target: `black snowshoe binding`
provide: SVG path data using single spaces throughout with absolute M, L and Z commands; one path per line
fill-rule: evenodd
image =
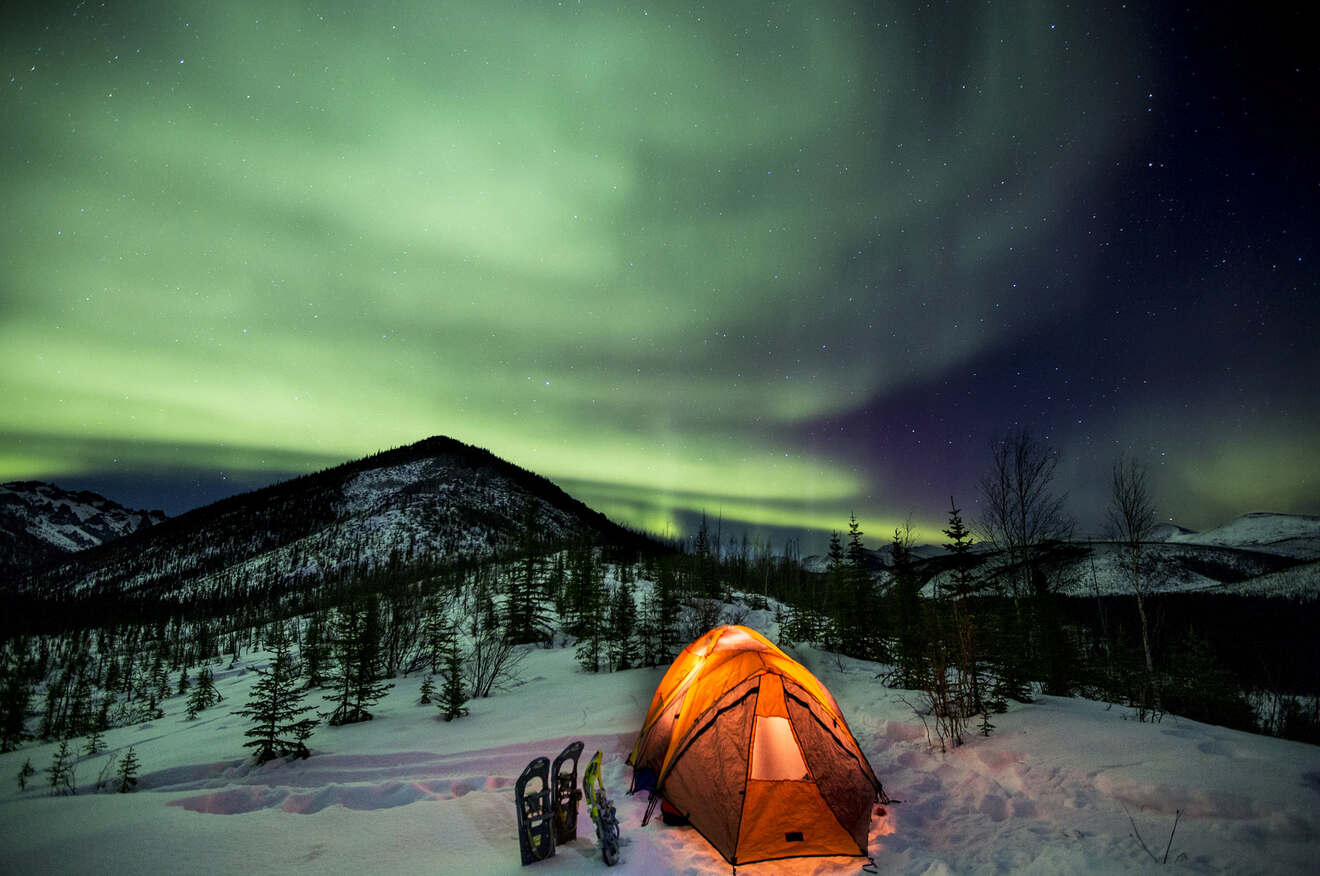
M 555 839 L 553 827 L 554 815 L 552 804 L 552 789 L 549 781 L 550 761 L 545 757 L 538 757 L 529 764 L 518 779 L 515 788 L 521 857 L 524 866 L 555 855 Z
M 589 812 L 595 826 L 597 838 L 605 864 L 611 867 L 619 860 L 619 831 L 617 817 L 613 803 L 608 800 L 600 775 L 602 756 L 602 752 L 598 750 L 586 767 L 583 776 L 583 789 Z
M 583 747 L 581 740 L 568 745 L 553 762 L 550 774 L 553 780 L 553 821 L 556 845 L 560 845 L 575 840 L 577 831 L 578 802 L 583 794 L 577 787 L 578 763 Z

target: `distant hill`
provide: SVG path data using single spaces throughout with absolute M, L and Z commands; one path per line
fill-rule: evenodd
M 129 538 L 72 556 L 57 568 L 33 578 L 20 590 L 43 599 L 91 595 L 155 599 L 241 599 L 258 593 L 265 598 L 405 568 L 440 565 L 501 554 L 517 547 L 524 505 L 530 497 L 536 508 L 536 537 L 545 545 L 565 544 L 582 536 L 613 545 L 643 543 L 646 539 L 609 521 L 547 480 L 482 450 L 442 436 L 433 438 L 223 500 L 186 513 Z
M 1171 524 L 1162 524 L 1144 548 L 1145 576 L 1153 592 L 1195 592 L 1320 597 L 1320 518 L 1276 513 L 1252 513 L 1212 530 L 1196 532 Z M 1060 592 L 1086 596 L 1130 593 L 1122 546 L 1107 540 L 1087 540 L 1055 545 L 1046 550 L 1048 565 Z M 930 554 L 916 564 L 926 583 L 926 594 L 949 581 L 951 559 Z M 973 553 L 973 577 L 987 578 L 997 573 L 1003 562 L 999 552 L 984 550 Z
M 1169 535 L 1167 541 L 1172 543 L 1210 545 L 1253 550 L 1306 560 L 1320 559 L 1320 517 L 1266 512 L 1258 512 L 1244 515 L 1223 526 L 1203 532 L 1180 531 Z
M 96 493 L 85 491 L 71 492 L 53 484 L 36 481 L 16 481 L 0 484 L 0 580 L 12 579 L 55 564 L 74 552 L 98 546 L 161 523 L 167 518 L 162 511 L 132 510 Z

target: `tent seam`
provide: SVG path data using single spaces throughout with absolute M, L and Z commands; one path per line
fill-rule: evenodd
M 746 810 L 747 792 L 748 784 L 752 767 L 753 748 L 757 734 L 756 729 L 758 718 L 757 711 L 761 689 L 766 672 L 760 674 L 755 689 L 755 700 L 753 704 L 751 719 L 751 730 L 748 734 L 748 739 L 745 763 L 744 780 L 733 843 L 734 855 L 736 859 L 740 843 L 741 833 L 741 823 Z M 736 865 L 737 861 L 731 862 Z

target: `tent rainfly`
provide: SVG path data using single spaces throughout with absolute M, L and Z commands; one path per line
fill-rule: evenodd
M 830 693 L 812 674 L 761 635 L 743 626 L 725 625 L 709 631 L 680 652 L 659 684 L 629 761 L 634 770 L 632 791 L 650 788 L 652 795 L 644 825 L 661 798 L 681 813 L 731 865 L 802 856 L 867 856 L 871 808 L 884 792 Z

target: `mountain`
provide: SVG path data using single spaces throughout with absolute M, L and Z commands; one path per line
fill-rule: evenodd
M 1300 559 L 1313 560 L 1320 559 L 1320 517 L 1266 512 L 1257 512 L 1244 515 L 1221 527 L 1202 532 L 1181 531 L 1170 535 L 1166 540 L 1172 543 L 1210 545 L 1252 550 Z
M 1173 524 L 1161 524 L 1143 548 L 1144 576 L 1152 592 L 1173 593 L 1193 592 L 1320 597 L 1320 517 L 1274 513 L 1251 513 L 1215 529 L 1198 533 Z M 1089 540 L 1049 546 L 1043 553 L 1050 574 L 1059 582 L 1058 592 L 1081 596 L 1130 594 L 1126 555 L 1121 544 L 1103 540 Z M 917 572 L 926 582 L 926 594 L 948 583 L 953 561 L 947 556 L 914 550 Z M 972 577 L 990 579 L 1004 562 L 1001 553 L 983 548 L 972 552 Z M 880 562 L 887 573 L 887 556 Z
M 17 481 L 0 484 L 0 579 L 26 574 L 57 562 L 70 553 L 98 546 L 161 523 L 166 519 L 164 512 L 129 509 L 101 495 L 88 491 L 70 492 L 53 484 L 36 481 Z
M 637 544 L 645 539 L 609 521 L 547 480 L 482 450 L 442 436 L 433 438 L 223 500 L 170 519 L 160 525 L 72 557 L 57 568 L 29 580 L 23 592 L 43 599 L 90 596 L 152 600 L 171 599 L 229 601 L 307 593 L 322 584 L 342 585 L 373 576 L 421 573 L 458 561 L 489 557 L 517 549 L 523 528 L 523 511 L 529 500 L 536 510 L 535 535 L 541 545 L 567 544 L 583 536 L 608 544 Z

